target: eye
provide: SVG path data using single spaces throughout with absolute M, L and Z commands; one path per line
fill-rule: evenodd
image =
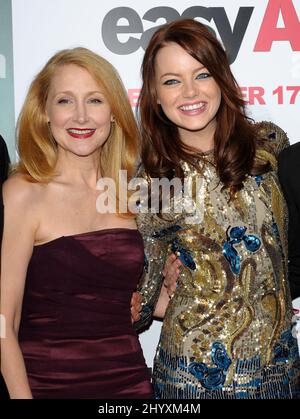
M 66 104 L 71 103 L 71 99 L 69 98 L 62 98 L 58 99 L 57 103 L 60 104 Z
M 97 104 L 102 103 L 102 100 L 98 98 L 92 98 L 87 101 L 90 103 Z
M 205 72 L 198 74 L 196 78 L 197 79 L 205 79 L 211 77 L 210 73 L 206 72 Z
M 178 80 L 174 79 L 170 79 L 163 82 L 164 85 L 171 85 L 178 84 L 179 82 Z

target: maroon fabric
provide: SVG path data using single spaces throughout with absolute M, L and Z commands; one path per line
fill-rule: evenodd
M 137 230 L 116 228 L 62 237 L 34 248 L 27 274 L 19 335 L 19 339 L 25 362 L 30 384 L 34 398 L 152 398 L 152 388 L 137 334 L 131 326 L 130 299 L 142 272 L 144 258 L 142 238 Z

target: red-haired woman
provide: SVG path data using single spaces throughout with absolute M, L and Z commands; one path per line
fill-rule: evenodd
M 224 50 L 216 38 L 206 26 L 194 20 L 180 20 L 160 27 L 153 36 L 146 50 L 142 66 L 143 84 L 140 99 L 140 118 L 142 134 L 142 154 L 143 174 L 149 181 L 153 178 L 181 179 L 184 193 L 189 191 L 187 185 L 192 184 L 188 198 L 189 206 L 182 206 L 183 212 L 175 211 L 175 207 L 187 197 L 174 192 L 169 213 L 165 214 L 162 196 L 159 214 L 140 214 L 138 222 L 139 229 L 143 233 L 148 261 L 148 273 L 140 287 L 144 300 L 144 309 L 141 324 L 145 324 L 149 318 L 162 284 L 162 265 L 168 249 L 176 252 L 183 266 L 178 279 L 177 286 L 166 312 L 154 364 L 154 385 L 157 398 L 292 398 L 299 395 L 299 357 L 296 340 L 291 333 L 292 310 L 290 293 L 286 275 L 286 209 L 276 174 L 277 154 L 288 142 L 285 133 L 272 123 L 253 124 L 247 117 L 240 90 L 233 76 Z

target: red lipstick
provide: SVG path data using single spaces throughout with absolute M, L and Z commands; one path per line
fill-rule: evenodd
M 71 128 L 67 129 L 67 131 L 70 136 L 77 139 L 85 139 L 89 138 L 95 133 L 96 129 L 82 128 Z

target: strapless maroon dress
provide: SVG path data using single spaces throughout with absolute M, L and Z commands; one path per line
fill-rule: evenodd
M 132 329 L 130 307 L 131 297 L 142 272 L 144 258 L 142 237 L 137 230 L 115 228 L 70 236 L 65 236 L 35 247 L 28 267 L 19 334 L 19 340 L 25 363 L 33 398 L 63 398 L 122 399 L 152 398 L 152 388 L 149 375 L 136 332 Z

